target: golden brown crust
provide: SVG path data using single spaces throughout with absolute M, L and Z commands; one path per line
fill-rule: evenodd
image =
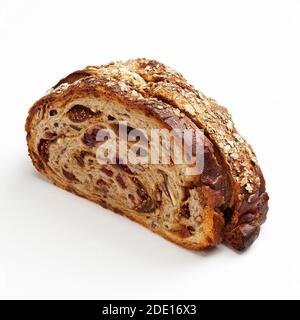
M 26 125 L 29 152 L 34 164 L 40 172 L 44 172 L 44 164 L 34 152 L 34 147 L 30 143 L 30 136 L 33 129 L 32 120 L 39 113 L 45 112 L 44 108 L 57 100 L 66 102 L 83 95 L 96 97 L 104 96 L 110 99 L 115 99 L 121 103 L 137 109 L 158 119 L 170 127 L 185 127 L 190 120 L 205 131 L 206 135 L 211 142 L 219 164 L 222 168 L 222 182 L 213 187 L 215 193 L 210 192 L 206 193 L 206 198 L 212 210 L 206 210 L 209 234 L 206 242 L 192 247 L 174 239 L 168 239 L 193 249 L 201 249 L 216 245 L 223 240 L 238 250 L 245 249 L 255 240 L 258 234 L 260 224 L 265 220 L 268 197 L 266 193 L 263 177 L 253 150 L 237 132 L 227 109 L 218 105 L 215 100 L 208 98 L 188 84 L 182 75 L 158 62 L 144 59 L 138 59 L 125 62 L 116 62 L 101 66 L 90 66 L 83 70 L 77 71 L 63 79 L 30 109 Z M 223 201 L 216 203 L 218 192 L 223 194 Z M 221 207 L 223 213 L 218 214 L 214 212 L 214 207 Z M 89 200 L 96 201 L 92 196 Z M 64 185 L 59 186 L 66 189 Z

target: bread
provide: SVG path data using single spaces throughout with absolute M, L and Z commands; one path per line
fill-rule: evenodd
M 250 246 L 256 239 L 259 233 L 261 224 L 265 221 L 268 208 L 268 196 L 265 190 L 265 182 L 253 150 L 236 130 L 228 110 L 187 83 L 182 75 L 158 62 L 144 59 L 138 59 L 98 66 L 89 66 L 62 79 L 31 107 L 26 123 L 27 139 L 29 154 L 36 169 L 53 183 L 59 187 L 95 202 L 104 207 L 128 217 L 176 244 L 191 249 L 200 250 L 215 246 L 222 242 L 237 250 L 242 250 Z M 103 129 L 117 134 L 121 124 L 126 121 L 130 129 L 137 128 L 147 136 L 151 129 L 183 130 L 188 129 L 198 132 L 203 131 L 202 142 L 204 162 L 204 168 L 201 174 L 187 175 L 186 171 L 191 165 L 186 162 L 182 163 L 134 164 L 118 159 L 116 164 L 100 163 L 96 156 L 100 143 L 96 138 L 97 133 Z

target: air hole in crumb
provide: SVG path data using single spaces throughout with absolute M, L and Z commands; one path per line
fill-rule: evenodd
M 116 119 L 116 118 L 110 115 L 107 116 L 109 117 L 107 117 L 109 121 L 112 121 Z
M 50 110 L 50 116 L 54 116 L 57 115 L 57 110 L 53 109 L 54 110 Z

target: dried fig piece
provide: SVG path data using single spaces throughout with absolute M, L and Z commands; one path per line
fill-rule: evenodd
M 45 168 L 44 164 L 41 160 L 39 156 L 34 152 L 33 153 L 33 158 L 32 158 L 39 171 L 43 171 Z
M 125 182 L 119 173 L 116 177 L 116 180 L 118 184 L 123 188 L 121 189 L 126 189 L 127 187 L 126 183 Z
M 146 190 L 143 185 L 137 178 L 133 177 L 132 180 L 136 186 L 136 190 L 137 194 L 140 198 L 142 200 L 141 203 L 137 209 L 137 211 L 143 213 L 147 213 L 154 212 L 156 208 L 156 201 L 153 200 L 150 196 Z
M 133 174 L 132 170 L 131 170 L 127 164 L 124 164 L 124 162 L 121 158 L 120 159 L 118 155 L 116 158 L 116 162 L 115 166 L 119 168 L 122 172 L 123 171 L 128 174 Z
M 78 123 L 79 123 L 83 122 L 96 115 L 100 114 L 100 112 L 95 113 L 88 108 L 84 106 L 80 105 L 74 105 L 67 113 L 68 118 L 73 122 Z
M 109 114 L 107 118 L 109 120 L 107 121 L 112 121 L 116 120 L 116 118 L 110 115 Z
M 181 214 L 179 215 L 187 219 L 191 218 L 190 217 L 190 215 L 189 204 L 187 203 L 185 204 L 181 207 L 179 214 Z
M 95 147 L 97 143 L 97 136 L 99 129 L 97 128 L 95 128 L 90 131 L 92 132 L 88 132 L 84 133 L 82 140 L 82 142 L 86 145 L 90 147 Z
M 57 136 L 57 134 L 53 132 L 47 131 L 44 133 L 44 137 L 48 140 L 54 140 Z
M 128 194 L 128 197 L 134 205 L 136 205 L 136 201 L 134 195 L 132 194 Z
M 143 213 L 150 213 L 155 211 L 156 207 L 156 202 L 151 198 L 147 198 L 149 199 L 143 200 L 142 205 L 140 205 L 137 209 L 138 212 Z
M 68 180 L 72 182 L 77 181 L 78 181 L 78 180 L 74 174 L 64 169 L 63 170 L 63 174 Z
M 113 176 L 113 171 L 109 169 L 106 167 L 102 167 L 100 170 L 108 176 L 111 177 Z
M 98 144 L 100 144 L 106 141 L 111 138 L 111 134 L 110 133 L 106 128 L 98 126 L 98 127 L 91 128 L 86 132 L 84 134 L 82 138 L 82 142 L 86 145 L 90 147 L 94 147 Z
M 133 173 L 129 167 L 127 165 L 123 164 L 116 164 L 117 167 L 121 170 L 128 174 L 133 174 Z
M 136 191 L 138 195 L 141 199 L 145 200 L 150 197 L 149 196 L 142 183 L 137 178 L 133 177 L 132 180 L 136 186 Z
M 41 158 L 44 162 L 47 162 L 49 159 L 49 144 L 50 144 L 49 140 L 43 139 L 41 139 L 38 146 L 38 152 Z
M 99 186 L 107 186 L 107 182 L 105 181 L 101 178 L 97 180 L 96 184 Z
M 216 160 L 212 152 L 209 148 L 205 147 L 204 158 L 204 166 L 203 171 L 201 175 L 201 179 L 202 183 L 209 186 L 213 189 L 216 190 L 220 190 L 223 188 L 224 184 L 224 179 L 221 173 L 221 167 Z
M 109 192 L 109 188 L 108 184 L 104 180 L 100 178 L 100 180 L 99 178 L 96 182 L 97 187 L 94 188 L 101 193 L 105 193 L 104 194 Z
M 84 159 L 87 154 L 88 156 L 88 152 L 84 151 L 82 151 L 78 154 L 73 156 L 75 157 L 73 158 L 75 158 L 77 162 L 80 167 L 84 167 Z

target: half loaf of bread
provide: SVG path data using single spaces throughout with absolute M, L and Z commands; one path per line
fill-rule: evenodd
M 188 84 L 181 74 L 156 61 L 143 59 L 138 59 L 98 66 L 90 66 L 69 75 L 60 81 L 31 107 L 26 123 L 27 141 L 30 156 L 36 169 L 57 186 L 90 200 L 104 207 L 128 217 L 169 240 L 187 248 L 199 250 L 215 246 L 223 242 L 238 250 L 243 250 L 253 243 L 259 233 L 261 224 L 265 221 L 268 208 L 268 196 L 265 190 L 265 182 L 253 150 L 236 130 L 231 117 L 227 110 Z M 185 172 L 191 163 L 175 164 L 171 157 L 170 163 L 131 163 L 117 156 L 116 163 L 100 163 L 97 158 L 97 151 L 102 142 L 97 137 L 99 130 L 113 132 L 118 140 L 121 126 L 126 123 L 128 132 L 135 129 L 143 133 L 143 138 L 137 151 L 140 155 L 146 151 L 151 130 L 156 129 L 182 131 L 186 129 L 204 132 L 202 139 L 204 169 L 198 174 L 189 175 Z

